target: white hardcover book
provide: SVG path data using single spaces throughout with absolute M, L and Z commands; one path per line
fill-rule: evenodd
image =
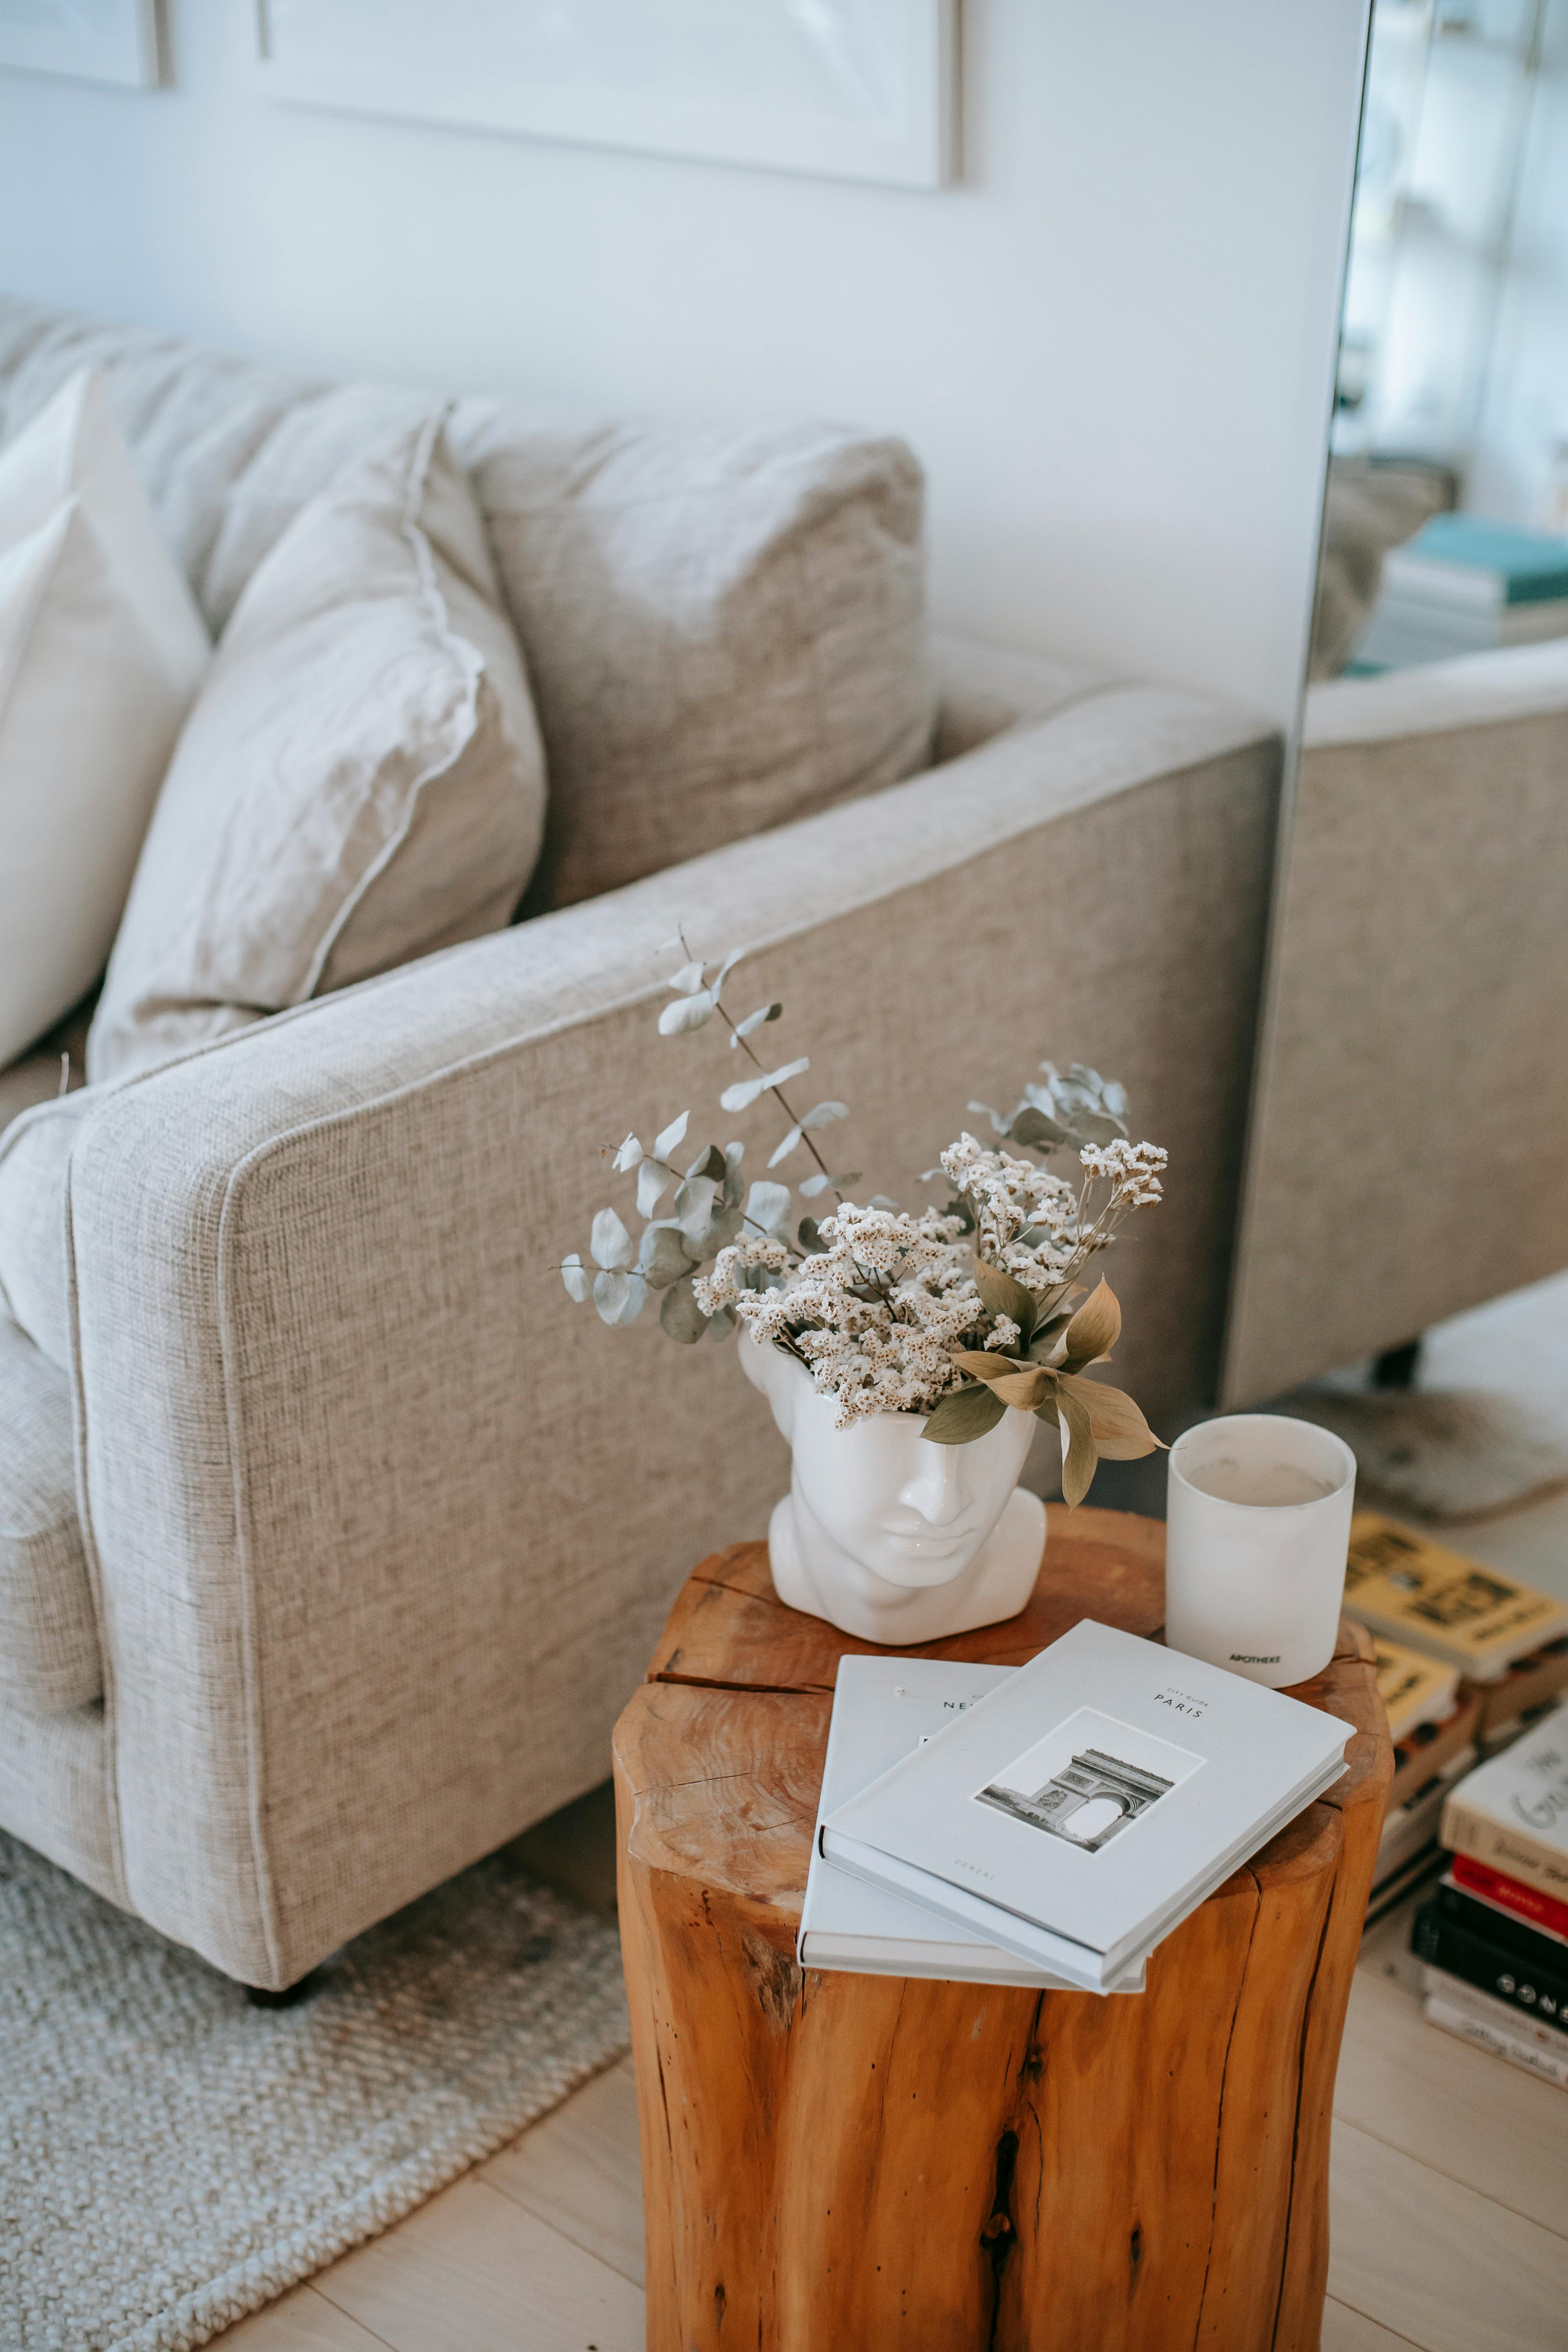
M 1088 1619 L 976 1702 L 940 1736 L 834 1811 L 819 1835 L 827 1860 L 928 1907 L 1089 1991 L 1105 1992 L 1239 1864 L 1342 1773 L 1351 1726 L 1284 1695 Z
M 1556 2085 L 1568 2088 L 1568 2044 L 1562 2055 L 1477 2017 L 1468 2010 L 1435 1995 L 1428 1995 L 1424 2005 L 1427 2022 Z
M 941 1920 L 930 1909 L 844 1872 L 826 1860 L 820 1849 L 820 1829 L 827 1815 L 920 1747 L 925 1746 L 1016 1670 L 1012 1668 L 924 1659 L 848 1655 L 839 1662 L 811 1865 L 796 1943 L 802 1967 L 1055 1990 L 1075 1990 L 1066 1979 L 1037 1967 L 956 1923 Z M 1112 1989 L 1132 1993 L 1143 1990 L 1143 1969 L 1139 1965 Z

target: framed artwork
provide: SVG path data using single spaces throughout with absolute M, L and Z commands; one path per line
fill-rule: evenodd
M 263 89 L 283 101 L 730 163 L 930 189 L 947 184 L 955 171 L 956 0 L 256 0 L 258 72 Z
M 157 0 L 0 0 L 0 68 L 16 68 L 131 88 L 155 88 L 161 80 Z

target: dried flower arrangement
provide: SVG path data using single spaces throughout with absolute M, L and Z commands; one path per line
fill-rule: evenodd
M 863 1207 L 844 1197 L 858 1172 L 832 1172 L 815 1139 L 848 1116 L 846 1104 L 827 1099 L 797 1116 L 783 1089 L 811 1066 L 805 1055 L 768 1069 L 750 1041 L 784 1011 L 773 1002 L 735 1022 L 721 999 L 740 950 L 709 968 L 688 955 L 657 1024 L 666 1037 L 692 1033 L 718 1016 L 755 1072 L 722 1090 L 720 1108 L 736 1115 L 770 1094 L 788 1125 L 767 1163 L 770 1172 L 804 1146 L 816 1167 L 797 1187 L 806 1201 L 832 1194 L 833 1212 L 795 1223 L 790 1186 L 769 1176 L 742 1184 L 743 1143 L 710 1144 L 681 1173 L 671 1158 L 686 1141 L 690 1114 L 683 1111 L 647 1149 L 630 1133 L 615 1153 L 614 1170 L 637 1176 L 637 1210 L 646 1224 L 638 1244 L 613 1206 L 593 1220 L 588 1265 L 574 1253 L 561 1268 L 568 1293 L 614 1326 L 631 1324 L 657 1291 L 664 1332 L 687 1344 L 746 1325 L 756 1342 L 783 1347 L 838 1404 L 840 1427 L 867 1413 L 925 1414 L 925 1438 L 957 1444 L 984 1436 L 1011 1409 L 1033 1412 L 1064 1434 L 1063 1493 L 1070 1506 L 1084 1496 L 1100 1459 L 1137 1459 L 1160 1444 L 1131 1397 L 1085 1374 L 1109 1357 L 1121 1329 L 1121 1308 L 1103 1277 L 1081 1305 L 1079 1277 L 1132 1211 L 1161 1200 L 1164 1150 L 1129 1139 L 1124 1089 L 1077 1063 L 1063 1076 L 1048 1062 L 1007 1118 L 978 1102 L 997 1140 L 987 1147 L 964 1131 L 921 1181 L 945 1176 L 953 1194 L 946 1207 L 911 1213 L 880 1195 Z M 1064 1150 L 1077 1153 L 1077 1182 L 1052 1173 L 1039 1161 Z

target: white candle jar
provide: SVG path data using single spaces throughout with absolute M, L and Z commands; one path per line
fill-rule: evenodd
M 1211 1420 L 1186 1432 L 1171 1449 L 1168 1472 L 1165 1638 L 1169 1646 L 1271 1687 L 1292 1685 L 1320 1673 L 1333 1654 L 1342 1604 L 1354 1492 L 1355 1457 L 1341 1438 L 1316 1425 L 1278 1414 L 1243 1414 Z

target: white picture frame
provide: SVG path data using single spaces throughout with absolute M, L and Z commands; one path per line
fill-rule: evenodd
M 0 0 L 0 69 L 26 71 L 132 89 L 153 89 L 162 85 L 158 0 Z
M 280 102 L 929 191 L 948 184 L 956 173 L 957 0 L 254 0 L 258 84 Z

